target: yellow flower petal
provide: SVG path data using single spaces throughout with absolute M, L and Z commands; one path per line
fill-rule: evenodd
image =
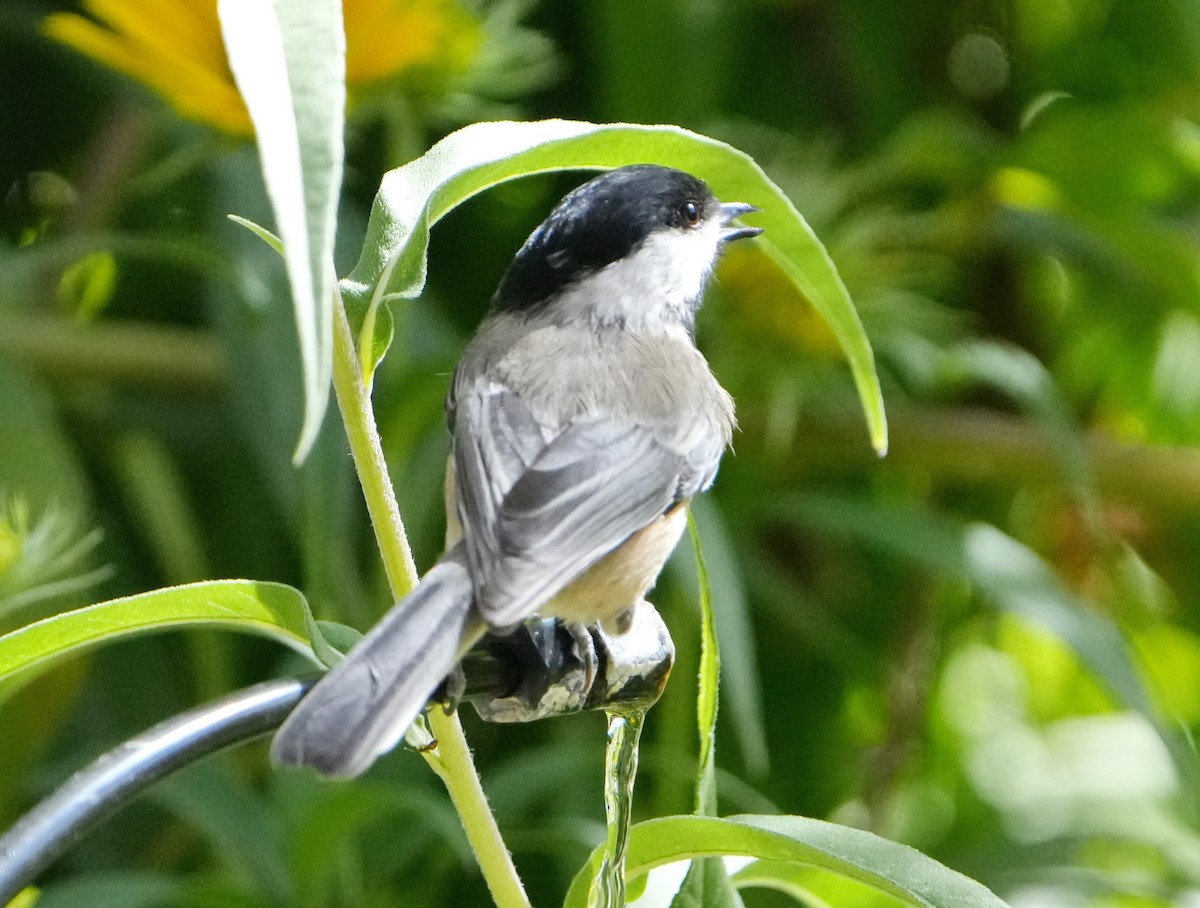
M 107 23 L 114 32 L 128 36 L 132 41 L 160 54 L 167 59 L 183 59 L 202 64 L 214 73 L 227 70 L 226 57 L 220 31 L 216 0 L 192 0 L 185 2 L 166 0 L 85 0 L 84 8 L 96 18 Z
M 352 84 L 365 84 L 419 66 L 448 62 L 456 66 L 459 62 L 451 52 L 455 43 L 463 39 L 477 44 L 478 24 L 455 3 L 444 0 L 342 0 L 347 40 L 347 80 Z
M 252 135 L 252 128 L 243 103 L 234 85 L 219 74 L 186 60 L 174 60 L 151 53 L 148 49 L 131 43 L 121 36 L 77 15 L 69 14 L 53 14 L 44 21 L 43 29 L 46 34 L 117 71 L 125 73 L 146 84 L 162 95 L 184 116 L 209 123 L 224 131 L 238 135 Z
M 216 0 L 83 0 L 84 9 L 99 22 L 73 14 L 55 13 L 44 19 L 43 30 L 51 37 L 143 83 L 166 98 L 183 115 L 237 135 L 252 135 L 251 123 L 230 72 L 221 35 Z M 414 67 L 437 65 L 450 69 L 462 68 L 474 57 L 481 37 L 480 24 L 454 0 L 343 0 L 347 45 L 347 82 L 353 86 L 372 82 Z

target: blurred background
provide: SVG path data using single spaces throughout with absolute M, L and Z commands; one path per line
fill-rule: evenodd
M 722 812 L 798 813 L 862 827 L 914 846 L 988 885 L 1017 908 L 1200 905 L 1200 777 L 1191 738 L 1200 724 L 1200 9 L 1197 0 L 844 0 L 585 0 L 346 0 L 351 102 L 338 272 L 352 268 L 379 177 L 467 121 L 502 117 L 679 123 L 752 153 L 827 243 L 875 347 L 893 432 L 887 459 L 873 456 L 847 369 L 821 320 L 752 248 L 730 252 L 702 314 L 699 342 L 737 403 L 742 428 L 714 490 L 697 509 L 720 613 L 724 676 L 718 756 Z M 0 633 L 66 608 L 185 581 L 231 576 L 296 584 L 321 616 L 365 628 L 390 605 L 336 412 L 304 468 L 290 466 L 302 405 L 295 341 L 278 258 L 225 215 L 270 221 L 246 118 L 227 76 L 212 0 L 0 0 Z M 76 847 L 46 878 L 43 905 L 333 906 L 486 904 L 486 895 L 442 787 L 414 753 L 393 753 L 353 786 L 272 772 L 258 743 L 174 776 Z M 186 632 L 122 642 L 60 667 L 0 703 L 0 828 L 88 760 L 162 718 L 250 682 L 304 669 L 277 645 L 226 634 Z M 453 365 L 511 254 L 578 175 L 509 183 L 458 209 L 434 230 L 428 292 L 394 311 L 398 334 L 373 393 L 395 487 L 421 568 L 437 556 L 443 525 L 440 475 L 447 450 L 441 403 Z M 464 711 L 487 789 L 535 904 L 554 904 L 602 832 L 603 716 L 567 717 L 527 727 L 486 726 Z M 695 760 L 696 590 L 686 547 L 654 594 L 680 650 L 669 691 L 649 719 L 637 796 L 638 818 L 689 812 Z M 744 892 L 748 905 L 790 904 L 775 893 Z

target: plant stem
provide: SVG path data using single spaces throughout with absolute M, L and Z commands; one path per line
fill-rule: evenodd
M 381 556 L 393 599 L 398 601 L 409 593 L 417 583 L 418 576 L 394 493 L 373 414 L 369 393 L 363 381 L 352 332 L 340 296 L 336 294 L 334 324 L 333 367 L 333 386 Z
M 415 586 L 418 578 L 390 480 L 352 332 L 339 294 L 334 306 L 333 386 L 393 597 L 399 601 Z M 438 746 L 423 755 L 445 784 L 493 898 L 498 908 L 529 908 L 529 902 L 487 802 L 456 712 L 448 714 L 436 709 L 427 715 Z
M 465 830 L 493 899 L 499 908 L 530 908 L 530 903 L 486 800 L 457 712 L 448 713 L 436 708 L 428 713 L 429 726 L 437 741 L 436 749 L 426 754 L 427 760 L 445 784 Z

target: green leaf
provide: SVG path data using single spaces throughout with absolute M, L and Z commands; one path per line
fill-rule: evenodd
M 116 288 L 118 273 L 117 262 L 111 251 L 102 249 L 89 253 L 65 270 L 59 283 L 56 295 L 60 305 L 80 320 L 90 320 L 103 311 L 111 301 Z
M 222 580 L 178 586 L 104 602 L 50 617 L 5 635 L 0 640 L 0 691 L 12 680 L 26 680 L 63 659 L 99 645 L 138 634 L 184 627 L 214 627 L 263 635 L 279 641 L 312 658 L 309 609 L 301 592 L 283 584 L 243 580 Z
M 695 518 L 689 512 L 688 528 L 696 568 L 701 614 L 701 641 L 697 699 L 697 714 L 699 738 L 699 752 L 694 811 L 698 816 L 716 816 L 718 802 L 715 763 L 715 741 L 720 689 L 720 653 L 716 630 L 710 579 Z M 741 908 L 742 904 L 720 858 L 705 858 L 692 861 L 684 880 L 671 904 L 672 908 Z
M 701 496 L 693 500 L 690 509 L 704 543 L 704 554 L 712 600 L 718 604 L 713 611 L 716 635 L 720 642 L 722 671 L 721 698 L 725 706 L 724 721 L 731 724 L 740 745 L 741 757 L 750 776 L 763 779 L 770 771 L 757 649 L 744 585 L 742 558 L 736 551 L 728 526 L 711 496 Z M 687 559 L 680 559 L 681 564 L 687 564 Z
M 263 175 L 283 245 L 300 345 L 305 391 L 304 421 L 294 458 L 299 463 L 307 455 L 320 427 L 328 401 L 332 359 L 332 297 L 335 281 L 332 255 L 342 175 L 345 102 L 345 44 L 340 0 L 315 0 L 303 3 L 274 3 L 269 0 L 220 0 L 218 7 L 230 67 L 255 126 Z
M 719 697 L 720 658 L 714 623 L 711 588 L 695 518 L 689 513 L 688 526 L 698 577 L 701 617 L 701 645 L 697 700 L 697 713 L 699 737 L 699 762 L 694 812 L 698 815 L 714 816 L 717 811 L 717 794 L 715 770 L 715 739 Z
M 707 180 L 719 198 L 753 203 L 763 209 L 754 222 L 767 230 L 756 242 L 828 321 L 847 357 L 862 400 L 873 445 L 881 454 L 887 447 L 886 419 L 871 348 L 845 287 L 823 245 L 787 197 L 749 156 L 726 144 L 674 126 L 602 125 L 573 121 L 551 120 L 535 122 L 476 123 L 446 137 L 421 157 L 385 175 L 373 207 L 361 259 L 341 287 L 349 307 L 361 321 L 359 348 L 364 368 L 369 374 L 377 362 L 376 320 L 380 305 L 392 298 L 417 296 L 425 284 L 429 228 L 457 205 L 496 184 L 526 175 L 573 169 L 607 169 L 634 163 L 657 163 L 687 170 Z
M 314 654 L 324 665 L 331 667 L 337 664 L 362 637 L 363 633 L 355 628 L 333 621 L 320 620 L 309 623 L 308 630 L 310 635 Z
M 904 905 L 926 908 L 1005 908 L 1005 903 L 982 885 L 907 846 L 892 842 L 865 831 L 808 818 L 743 815 L 723 819 L 681 816 L 652 820 L 633 827 L 626 870 L 627 880 L 637 879 L 655 868 L 684 859 L 736 855 L 824 869 L 898 898 Z M 584 908 L 591 877 L 600 859 L 599 849 L 574 878 L 563 908 Z
M 903 902 L 894 896 L 884 893 L 861 882 L 814 867 L 780 861 L 756 860 L 736 873 L 732 879 L 739 890 L 750 888 L 765 888 L 786 894 L 808 908 L 834 908 L 851 904 L 856 908 L 893 908 Z
M 234 223 L 245 228 L 260 239 L 282 257 L 286 257 L 282 240 L 266 228 L 249 219 L 230 213 L 227 218 Z
M 671 908 L 744 908 L 743 903 L 725 867 L 724 860 L 719 857 L 710 857 L 692 861 L 684 880 L 671 903 Z

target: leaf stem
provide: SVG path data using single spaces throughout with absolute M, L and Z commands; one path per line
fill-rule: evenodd
M 390 480 L 352 332 L 340 295 L 335 292 L 333 363 L 333 386 L 393 597 L 399 601 L 415 586 L 418 578 Z M 529 902 L 487 802 L 456 712 L 449 714 L 435 709 L 427 717 L 438 746 L 423 755 L 444 783 L 456 809 L 492 897 L 499 908 L 529 908 Z

